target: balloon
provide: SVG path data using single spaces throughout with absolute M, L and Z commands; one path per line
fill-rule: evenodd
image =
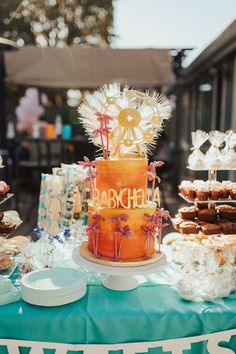
M 17 118 L 17 129 L 20 131 L 31 131 L 33 125 L 38 121 L 40 117 L 44 112 L 44 107 L 39 104 L 39 100 L 38 91 L 36 88 L 28 88 L 25 93 L 25 96 L 20 99 L 19 104 L 16 109 L 15 111 Z

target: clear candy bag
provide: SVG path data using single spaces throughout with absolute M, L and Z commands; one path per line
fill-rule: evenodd
M 73 164 L 69 165 L 62 163 L 60 168 L 53 169 L 53 174 L 62 176 L 64 185 L 62 198 L 63 200 L 63 206 L 61 216 L 61 229 L 67 229 L 71 227 L 71 223 L 75 216 L 78 218 L 84 214 L 84 206 L 86 199 L 86 185 L 84 181 L 88 171 L 81 166 L 77 164 Z
M 194 170 L 202 170 L 206 168 L 205 161 L 205 155 L 201 152 L 200 148 L 208 138 L 208 134 L 206 132 L 199 130 L 195 131 L 197 132 L 192 132 L 191 137 L 192 135 L 192 140 L 193 148 L 190 150 L 193 150 L 188 159 L 188 163 L 190 168 Z
M 40 194 L 39 200 L 38 219 L 38 228 L 42 229 L 50 234 L 56 234 L 60 231 L 59 224 L 60 226 L 60 221 L 62 206 L 63 182 L 63 177 L 61 176 L 46 174 L 42 174 Z
M 211 131 L 209 134 L 209 140 L 211 144 L 211 146 L 209 149 L 206 153 L 205 158 L 206 163 L 209 169 L 223 169 L 222 162 L 222 154 L 220 150 L 220 148 L 223 143 L 225 139 L 225 134 L 219 131 L 215 130 L 216 131 Z
M 229 169 L 236 168 L 236 153 L 234 149 L 235 149 L 236 143 L 236 133 L 235 133 L 231 130 L 230 130 L 225 133 L 225 148 L 221 151 L 222 157 L 222 162 L 225 168 Z
M 213 242 L 212 247 L 209 243 L 205 244 L 196 242 L 192 242 L 181 240 L 176 240 L 172 247 L 173 247 L 172 256 L 173 254 L 173 261 L 178 270 L 180 277 L 175 285 L 180 296 L 184 299 L 190 301 L 215 301 L 221 298 L 228 297 L 232 291 L 236 289 L 236 280 L 235 261 L 236 249 L 235 244 L 228 247 L 218 248 L 219 242 L 218 244 Z

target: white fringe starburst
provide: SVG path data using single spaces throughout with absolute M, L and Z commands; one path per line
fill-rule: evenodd
M 79 117 L 91 142 L 98 147 L 102 145 L 99 136 L 95 138 L 92 133 L 100 126 L 96 113 L 97 112 L 111 116 L 112 120 L 109 124 L 110 131 L 109 144 L 109 148 L 110 156 L 114 156 L 115 151 L 119 151 L 119 156 L 123 156 L 129 154 L 133 154 L 146 155 L 151 152 L 152 148 L 155 147 L 156 141 L 162 130 L 164 121 L 170 118 L 171 114 L 171 108 L 168 101 L 164 99 L 162 95 L 158 94 L 154 94 L 150 95 L 148 91 L 144 93 L 131 89 L 127 85 L 122 91 L 119 84 L 109 84 L 102 87 L 96 91 L 91 95 L 87 96 L 84 103 L 80 105 L 78 109 Z M 137 111 L 142 118 L 138 126 L 134 128 L 136 139 L 133 133 L 129 128 L 125 133 L 123 127 L 119 124 L 118 117 L 121 111 L 127 109 L 133 109 Z M 130 138 L 132 142 L 131 146 L 125 146 Z M 148 139 L 144 137 L 150 135 Z M 117 150 L 118 145 L 119 149 Z

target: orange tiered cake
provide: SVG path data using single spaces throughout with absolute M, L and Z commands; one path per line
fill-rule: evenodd
M 90 184 L 90 193 L 87 235 L 89 239 L 85 249 L 96 260 L 105 260 L 118 263 L 125 262 L 142 262 L 156 256 L 155 246 L 156 232 L 166 225 L 161 221 L 168 218 L 168 213 L 162 210 L 156 211 L 156 203 L 159 199 L 158 187 L 155 190 L 156 172 L 156 167 L 162 166 L 161 162 L 153 163 L 148 166 L 147 155 L 148 148 L 161 128 L 163 120 L 169 116 L 170 111 L 168 105 L 158 97 L 151 97 L 133 90 L 124 89 L 122 92 L 118 86 L 112 84 L 95 94 L 93 105 L 83 104 L 78 111 L 82 117 L 82 121 L 94 144 L 102 148 L 103 157 L 98 158 L 92 163 L 86 157 L 84 162 L 80 162 L 83 166 L 88 168 L 89 175 L 87 179 Z M 152 191 L 149 196 L 147 190 L 148 180 L 152 182 Z
M 92 201 L 89 205 L 89 210 L 102 215 L 99 221 L 99 240 L 97 248 L 97 255 L 103 257 L 113 259 L 126 260 L 139 259 L 155 253 L 155 238 L 150 238 L 149 250 L 147 250 L 146 237 L 144 231 L 144 227 L 147 220 L 146 215 L 151 215 L 155 213 L 156 209 L 156 204 L 147 201 L 147 181 L 148 167 L 146 158 L 137 158 L 127 159 L 123 158 L 121 159 L 111 159 L 107 160 L 99 159 L 96 162 L 96 168 L 99 172 L 96 178 L 96 187 Z M 89 232 L 88 237 L 88 249 L 92 252 L 94 252 L 93 234 Z M 95 214 L 89 212 L 89 222 L 96 218 Z M 125 226 L 128 231 L 126 236 L 122 231 L 122 227 L 125 233 Z M 123 216 L 123 220 L 119 221 L 119 216 Z M 117 242 L 117 247 L 113 244 Z

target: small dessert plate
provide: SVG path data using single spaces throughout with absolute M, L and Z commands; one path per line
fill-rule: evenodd
M 83 297 L 86 293 L 86 282 L 85 278 L 82 273 L 75 269 L 69 268 L 53 268 L 51 269 L 45 269 L 34 271 L 22 277 L 21 282 L 21 296 L 23 300 L 31 304 L 41 306 L 59 306 L 67 304 L 78 300 Z

